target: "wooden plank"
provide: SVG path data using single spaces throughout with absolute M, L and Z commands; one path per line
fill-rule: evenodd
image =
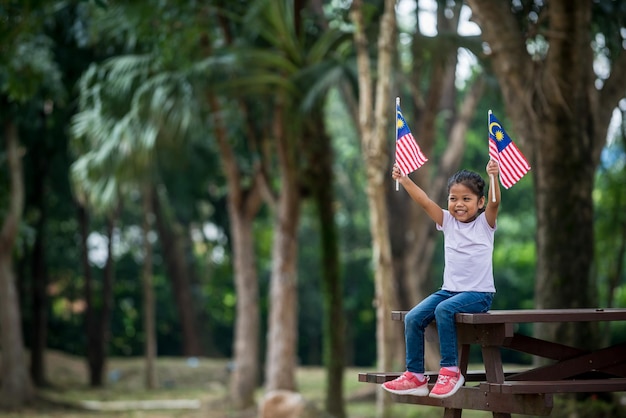
M 626 309 L 622 308 L 590 308 L 586 309 L 541 309 L 503 310 L 495 310 L 484 313 L 462 313 L 456 314 L 456 321 L 459 323 L 478 324 L 495 323 L 523 323 L 546 322 L 583 322 L 606 321 L 626 321 Z M 391 315 L 391 319 L 397 321 L 403 321 L 407 311 L 392 311 Z
M 599 350 L 577 357 L 561 361 L 555 364 L 540 367 L 524 372 L 518 374 L 510 379 L 518 381 L 524 380 L 529 381 L 536 381 L 557 380 L 571 378 L 590 371 L 609 369 L 613 366 L 623 364 L 625 360 L 624 355 L 626 352 L 626 343 Z
M 391 315 L 391 319 L 395 321 L 402 321 L 404 320 L 404 316 L 409 312 L 407 311 L 392 311 Z
M 503 346 L 508 345 L 514 334 L 514 324 L 488 324 L 474 325 L 457 323 L 457 339 L 459 344 L 476 344 L 482 346 Z
M 601 371 L 615 377 L 622 377 L 626 378 L 626 358 L 624 358 L 622 363 L 617 365 L 611 366 L 610 368 L 606 368 L 598 369 Z
M 539 339 L 516 333 L 510 341 L 505 346 L 506 348 L 552 360 L 563 360 L 579 356 L 587 353 L 587 351 L 565 345 Z
M 390 395 L 394 401 L 403 403 L 423 405 L 443 407 L 449 409 L 469 409 L 487 411 L 503 414 L 520 414 L 540 416 L 548 416 L 552 410 L 553 402 L 552 395 L 548 394 L 507 394 L 484 391 L 476 387 L 470 387 L 464 386 L 456 394 L 448 398 L 443 399 L 439 399 L 427 397 L 404 395 Z
M 514 324 L 485 324 L 477 325 L 457 323 L 457 340 L 459 345 L 467 344 L 490 345 L 503 345 L 508 346 L 511 340 L 514 336 Z M 431 322 L 425 329 L 425 341 L 431 343 L 439 341 L 437 328 L 435 323 Z
M 358 381 L 360 382 L 381 384 L 387 381 L 393 380 L 400 376 L 404 372 L 368 372 L 364 373 L 358 373 Z
M 584 322 L 607 321 L 618 321 L 622 320 L 626 321 L 626 309 L 620 308 L 607 308 L 605 309 L 558 309 L 496 310 L 478 314 L 466 313 L 461 313 L 456 315 L 456 322 L 474 324 L 501 323 L 524 323 L 547 322 Z
M 489 383 L 484 382 L 479 385 L 480 390 L 488 392 L 507 394 L 534 394 L 543 393 L 547 394 L 564 393 L 582 393 L 605 392 L 615 392 L 626 391 L 626 378 L 620 378 L 616 379 L 576 380 L 531 381 L 507 381 L 501 384 Z

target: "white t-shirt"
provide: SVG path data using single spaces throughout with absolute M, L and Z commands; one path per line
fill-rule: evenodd
M 495 288 L 493 275 L 492 258 L 494 243 L 494 238 L 496 227 L 492 228 L 488 223 L 484 212 L 479 215 L 474 221 L 467 223 L 457 221 L 447 210 L 443 210 L 443 225 L 437 225 L 437 229 L 443 231 L 444 237 L 444 259 L 443 290 L 458 292 L 462 291 L 495 292 Z

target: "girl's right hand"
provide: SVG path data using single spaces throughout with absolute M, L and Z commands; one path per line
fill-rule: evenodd
M 392 169 L 392 177 L 394 180 L 398 180 L 403 176 L 401 171 L 397 165 L 395 163 Z

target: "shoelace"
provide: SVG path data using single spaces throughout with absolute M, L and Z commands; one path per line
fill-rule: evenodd
M 441 375 L 438 377 L 437 384 L 439 384 L 443 385 L 448 384 L 447 383 L 451 376 L 445 375 Z
M 402 374 L 398 380 L 397 379 L 398 383 L 401 383 L 408 382 L 412 381 L 411 376 L 409 376 L 406 374 Z

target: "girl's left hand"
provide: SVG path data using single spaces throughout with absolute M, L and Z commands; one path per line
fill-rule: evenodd
M 392 169 L 392 177 L 394 180 L 398 180 L 403 176 L 401 171 L 397 165 L 395 163 Z
M 498 162 L 495 162 L 497 161 L 490 159 L 486 167 L 486 170 L 489 175 L 496 175 L 499 173 L 499 169 Z

